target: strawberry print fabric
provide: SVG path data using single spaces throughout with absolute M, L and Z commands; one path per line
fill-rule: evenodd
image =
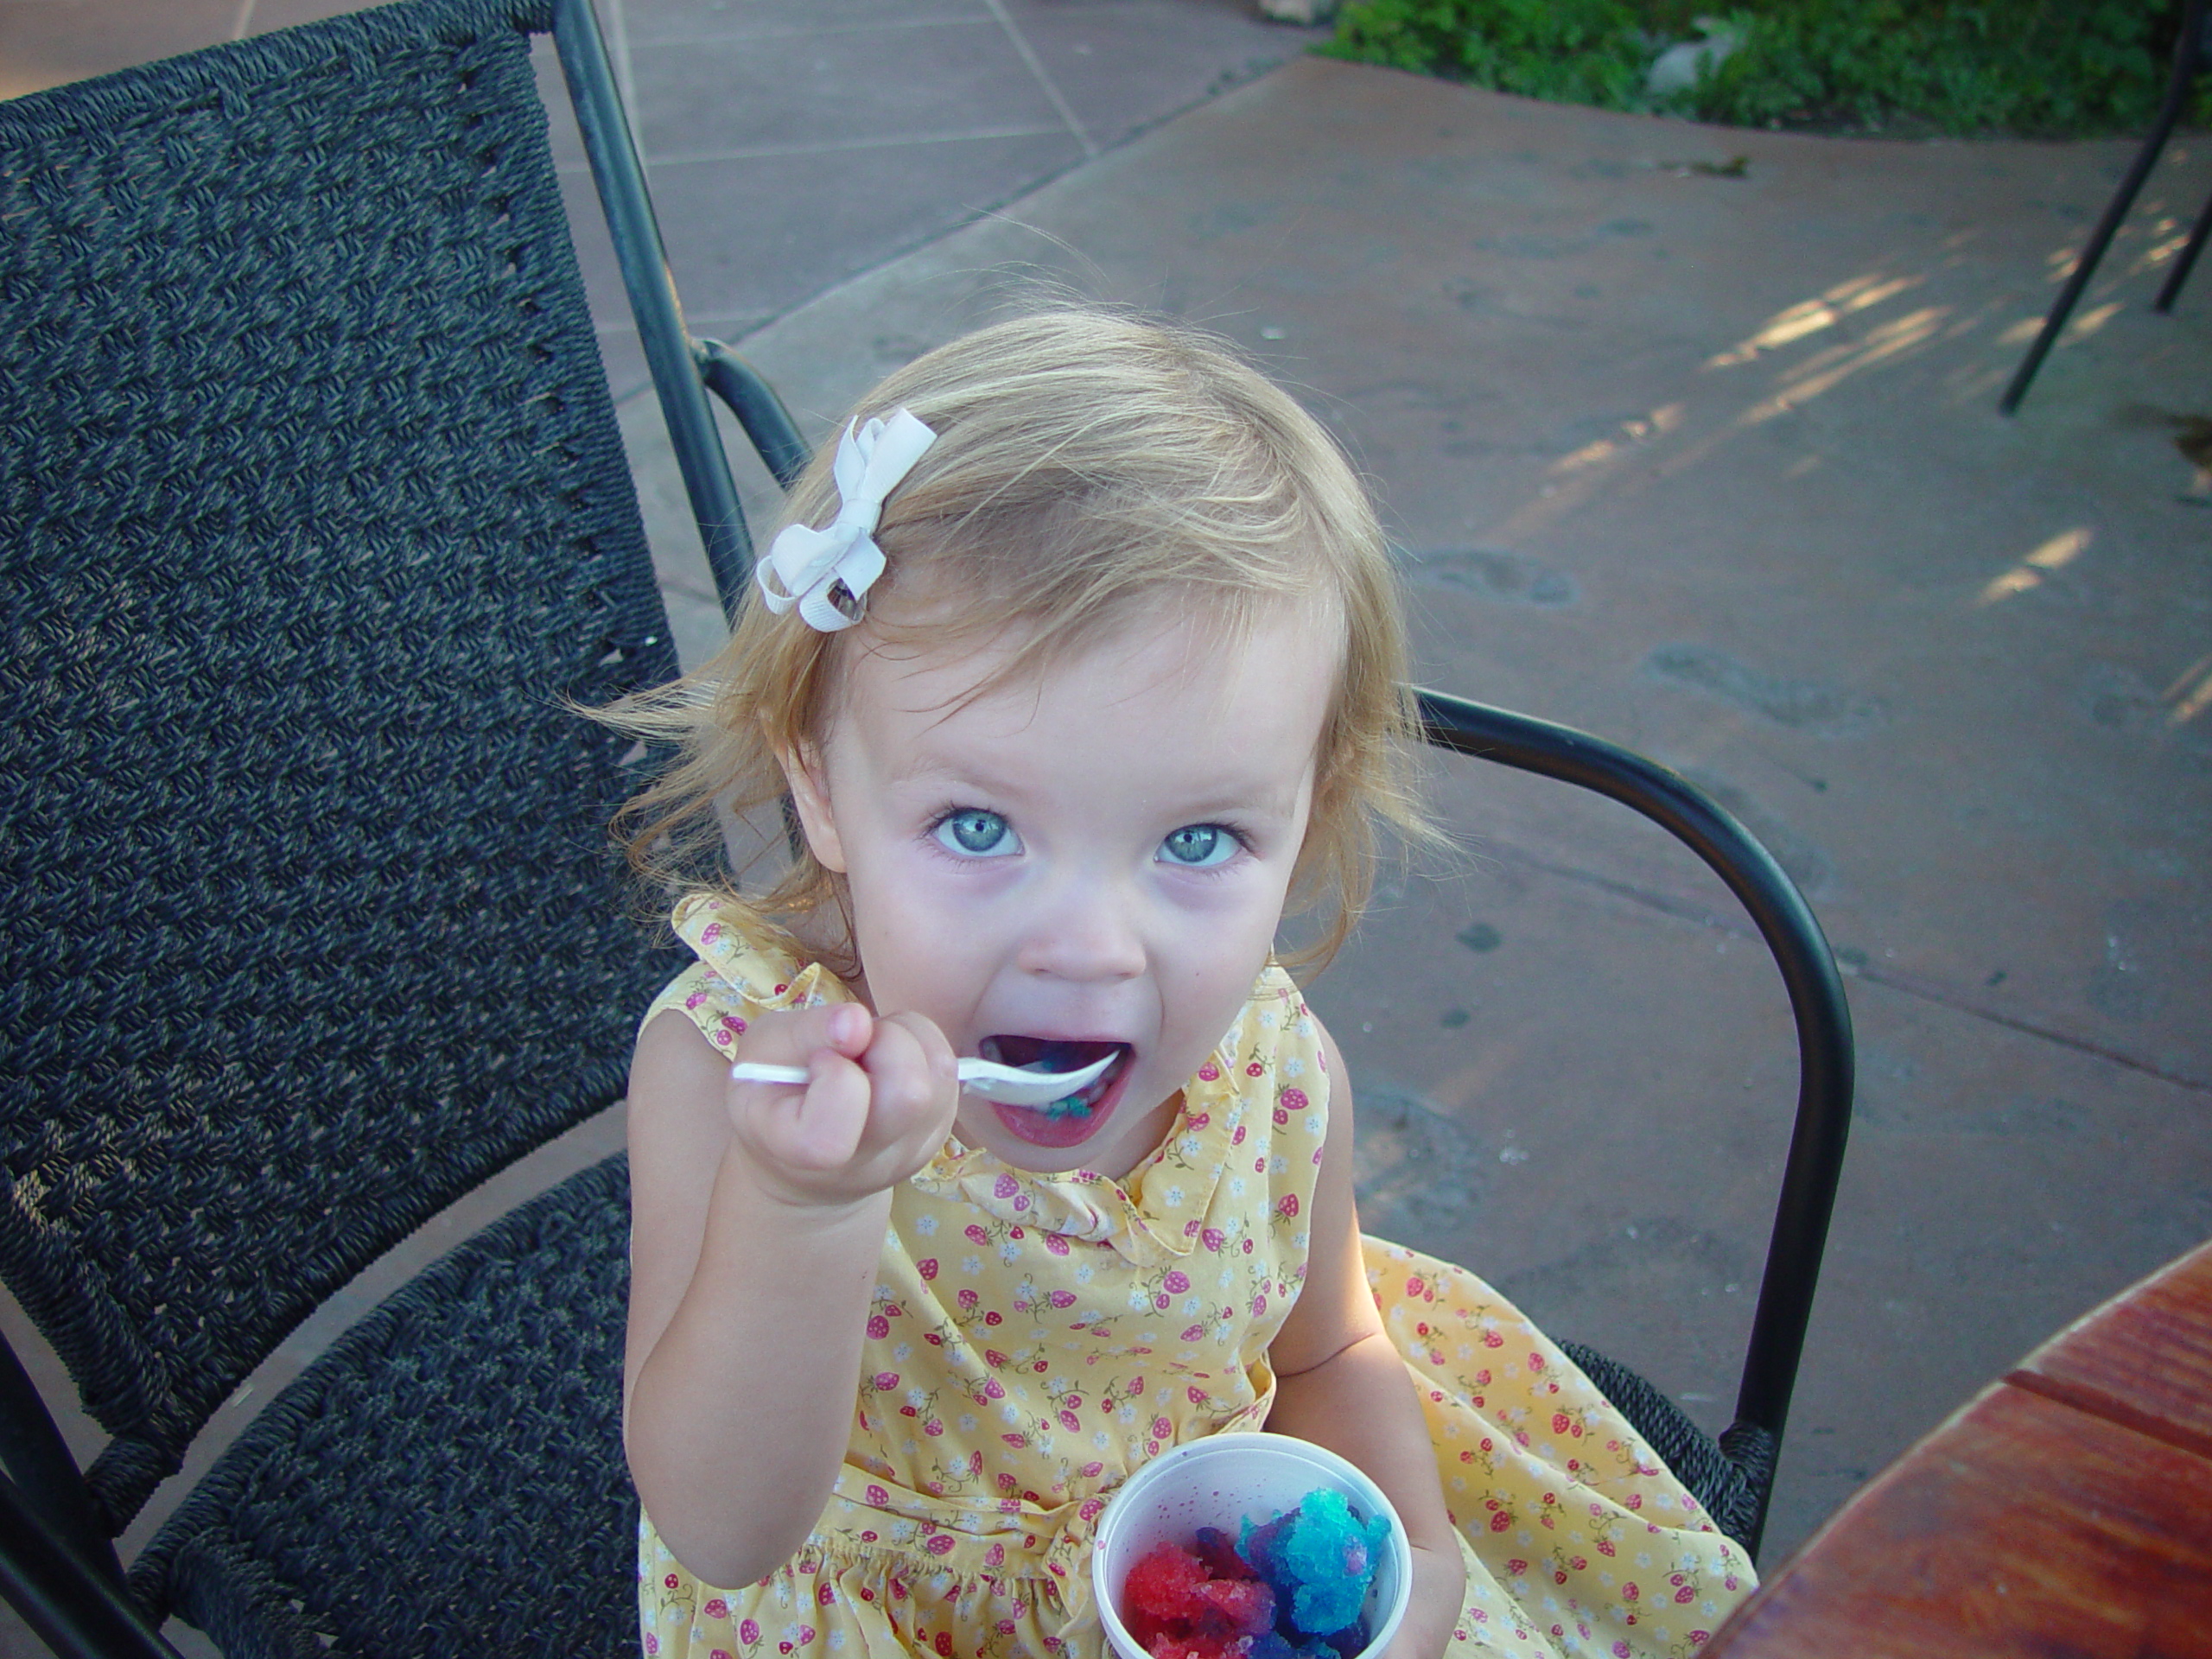
M 734 1588 L 702 1585 L 640 1518 L 641 1648 L 652 1659 L 760 1659 L 764 1656 L 1097 1656 L 1104 1648 L 1090 1590 L 1089 1548 L 1103 1503 L 1130 1473 L 1171 1445 L 1226 1431 L 1263 1427 L 1275 1387 L 1267 1353 L 1305 1278 L 1309 1211 L 1326 1126 L 1328 1082 L 1317 1030 L 1288 976 L 1270 964 L 1231 1030 L 1185 1089 L 1181 1114 L 1160 1147 L 1119 1183 L 1091 1172 L 1036 1176 L 954 1140 L 898 1190 L 878 1269 L 846 1462 L 822 1516 L 798 1555 L 760 1582 Z M 1753 1586 L 1750 1567 L 1578 1370 L 1497 1294 L 1464 1270 L 1369 1240 L 1368 1279 L 1421 1391 L 1471 1582 L 1454 1649 L 1529 1654 L 1688 1655 Z M 676 929 L 699 956 L 648 1010 L 683 1009 L 710 1042 L 728 1049 L 757 1013 L 849 997 L 843 985 L 741 909 L 701 897 L 678 906 Z

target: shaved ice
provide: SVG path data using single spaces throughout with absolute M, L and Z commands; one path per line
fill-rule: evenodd
M 1163 1541 L 1134 1564 L 1124 1583 L 1125 1624 L 1153 1659 L 1351 1659 L 1368 1644 L 1363 1611 L 1374 1577 L 1389 1547 L 1390 1527 L 1386 1517 L 1361 1522 L 1340 1492 L 1323 1488 L 1310 1493 L 1291 1511 L 1256 1524 L 1248 1517 L 1235 1544 L 1216 1528 L 1200 1529 L 1193 1547 Z

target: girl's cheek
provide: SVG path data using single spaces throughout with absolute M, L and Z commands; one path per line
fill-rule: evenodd
M 1163 906 L 1171 915 L 1215 928 L 1244 925 L 1271 938 L 1282 916 L 1287 897 L 1286 883 L 1268 867 L 1253 862 L 1211 877 L 1196 873 L 1170 874 L 1161 884 L 1160 897 Z
M 1211 870 L 1182 869 L 1164 863 L 1155 867 L 1154 886 L 1161 901 L 1174 907 L 1216 913 L 1264 901 L 1264 893 L 1276 885 L 1267 866 L 1246 855 L 1227 865 Z
M 967 858 L 946 849 L 931 838 L 915 840 L 902 849 L 893 867 L 899 880 L 939 896 L 944 903 L 975 902 L 1005 893 L 1020 881 L 1021 861 L 1019 857 Z

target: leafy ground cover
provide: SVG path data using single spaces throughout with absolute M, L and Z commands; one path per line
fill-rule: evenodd
M 1833 131 L 2058 137 L 2141 131 L 2151 121 L 2164 89 L 2180 10 L 2177 0 L 1740 0 L 1731 7 L 1704 0 L 1356 0 L 1341 10 L 1335 39 L 1319 48 L 1328 55 L 1396 67 L 1540 99 L 1684 114 L 1717 123 Z M 1655 97 L 1645 89 L 1649 66 L 1670 44 L 1726 32 L 1738 44 L 1689 88 Z M 2192 122 L 2212 125 L 2212 75 L 2200 79 Z

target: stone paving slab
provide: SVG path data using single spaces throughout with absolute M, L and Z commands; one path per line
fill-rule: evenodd
M 1993 402 L 2130 146 L 1878 143 L 1753 133 L 1535 104 L 1363 67 L 1302 60 L 1060 178 L 1011 207 L 804 305 L 741 342 L 817 433 L 885 370 L 1050 285 L 1180 314 L 1221 329 L 1298 387 L 1373 475 L 1415 591 L 1421 673 L 1428 683 L 1613 736 L 1695 777 L 1770 842 L 1806 887 L 1847 964 L 1866 1062 L 1861 1112 L 1770 1539 L 1785 1551 L 1851 1490 L 2050 1330 L 2212 1230 L 2212 1022 L 2205 1007 L 2212 518 L 2172 423 L 2203 408 L 2212 332 L 2201 296 L 2168 319 L 2145 314 L 2161 264 L 2212 181 L 2212 147 L 2177 144 L 2018 420 L 1996 416 Z M 1616 808 L 1460 766 L 1436 785 L 1465 858 L 1415 875 L 1313 991 L 1390 1128 L 1368 1173 L 1377 1220 L 1494 1276 L 1541 1320 L 1643 1365 L 1711 1424 L 1724 1421 L 1777 1176 L 1794 1071 L 1779 990 L 1732 902 L 1691 857 Z M 672 572 L 690 558 L 681 522 L 658 518 Z M 696 651 L 717 632 L 703 606 L 689 623 Z
M 1273 67 L 1328 32 L 1268 24 L 1237 0 L 624 0 L 601 7 L 691 331 L 707 338 L 740 336 L 822 291 L 951 231 L 1200 100 Z M 550 52 L 541 52 L 541 73 L 588 291 L 613 386 L 623 397 L 647 384 L 611 249 L 593 207 L 588 170 Z

